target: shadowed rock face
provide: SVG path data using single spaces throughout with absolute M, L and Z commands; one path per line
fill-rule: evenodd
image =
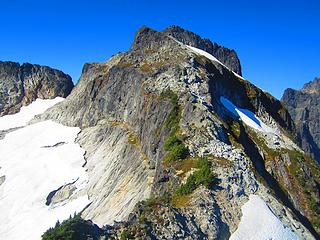
M 211 54 L 224 64 L 230 69 L 236 73 L 242 76 L 241 64 L 236 52 L 233 50 L 224 47 L 212 42 L 211 40 L 202 38 L 198 35 L 194 33 L 179 27 L 180 26 L 171 26 L 164 30 L 163 32 L 173 37 L 184 44 L 192 46 L 203 50 Z
M 44 66 L 35 65 L 27 63 L 20 65 L 19 63 L 11 62 L 4 62 L 0 61 L 0 116 L 8 114 L 12 114 L 18 112 L 21 107 L 29 104 L 37 98 L 48 99 L 54 98 L 58 96 L 65 97 L 70 93 L 73 87 L 73 83 L 71 77 L 58 70 L 57 70 Z
M 297 130 L 298 134 L 298 140 L 303 150 L 311 155 L 320 165 L 320 78 L 316 78 L 310 82 L 305 84 L 301 90 L 295 90 L 290 88 L 286 89 L 282 97 L 282 101 L 288 106 L 288 109 L 296 125 Z

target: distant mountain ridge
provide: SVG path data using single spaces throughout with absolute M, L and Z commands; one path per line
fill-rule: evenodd
M 19 63 L 7 61 L 0 61 L 0 116 L 7 114 L 17 113 L 21 107 L 29 104 L 37 98 L 48 99 L 58 97 L 65 97 L 69 95 L 74 86 L 71 77 L 61 71 L 45 66 L 36 65 L 36 64 L 25 63 L 21 65 Z
M 286 89 L 282 97 L 282 101 L 286 104 L 291 115 L 295 123 L 298 135 L 298 140 L 304 151 L 312 155 L 313 159 L 314 157 L 320 165 L 320 76 L 311 81 L 305 84 L 301 90 L 295 90 L 290 88 Z

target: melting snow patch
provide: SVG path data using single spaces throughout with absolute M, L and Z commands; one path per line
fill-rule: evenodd
M 237 230 L 231 235 L 230 240 L 267 240 L 271 239 L 278 240 L 298 240 L 299 238 L 292 232 L 290 228 L 284 226 L 280 220 L 274 215 L 267 205 L 259 196 L 255 195 L 249 195 L 249 201 L 242 206 L 242 217 L 239 225 Z
M 18 113 L 10 115 L 6 115 L 2 117 L 0 117 L 0 130 L 4 130 L 12 128 L 20 127 L 26 125 L 35 115 L 43 113 L 44 111 L 58 103 L 64 100 L 64 98 L 58 97 L 57 97 L 53 99 L 37 99 L 33 102 L 27 106 L 23 106 Z
M 220 97 L 220 101 L 223 105 L 225 107 L 236 116 L 240 118 L 245 124 L 259 131 L 269 133 L 276 133 L 276 130 L 270 127 L 265 124 L 252 112 L 246 109 L 243 109 L 239 108 L 232 103 L 232 102 L 227 99 L 223 97 Z
M 57 220 L 63 220 L 69 217 L 69 215 L 80 211 L 89 204 L 88 196 L 84 194 L 69 201 L 66 201 L 54 206 L 46 206 L 46 199 L 49 193 L 63 185 L 76 181 L 75 185 L 79 195 L 79 189 L 83 188 L 87 182 L 87 173 L 83 167 L 84 161 L 83 155 L 84 151 L 79 145 L 74 142 L 80 129 L 73 127 L 67 127 L 52 121 L 43 121 L 14 131 L 7 134 L 4 139 L 0 141 L 0 150 L 1 154 L 0 159 L 0 176 L 5 176 L 5 180 L 0 187 L 0 239 L 40 239 L 43 232 L 50 227 L 54 226 Z M 53 146 L 58 143 L 64 143 L 50 148 L 42 146 Z

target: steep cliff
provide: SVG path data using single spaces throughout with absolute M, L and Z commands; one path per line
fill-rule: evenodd
M 286 89 L 282 97 L 282 101 L 286 104 L 291 115 L 296 125 L 297 130 L 298 134 L 298 139 L 299 143 L 304 151 L 309 154 L 320 164 L 320 110 L 320 78 L 315 78 L 314 80 L 304 85 L 301 90 L 295 90 L 290 88 Z
M 163 239 L 228 239 L 240 226 L 243 204 L 252 199 L 256 199 L 272 209 L 271 215 L 278 219 L 281 229 L 287 229 L 301 239 L 311 239 L 318 236 L 319 226 L 319 170 L 292 140 L 295 131 L 293 121 L 282 103 L 244 79 L 232 70 L 239 72 L 220 57 L 197 43 L 197 36 L 175 27 L 159 32 L 144 26 L 137 33 L 129 51 L 114 56 L 105 63 L 91 63 L 84 66 L 80 80 L 68 98 L 39 116 L 34 121 L 52 119 L 64 125 L 82 128 L 77 141 L 86 152 L 85 156 L 88 181 L 86 188 L 91 203 L 80 215 L 102 227 L 110 223 L 114 227 L 104 227 L 104 234 L 111 238 L 132 237 Z M 277 238 L 274 232 L 267 238 Z M 116 225 L 114 221 L 126 221 Z
M 66 97 L 71 91 L 73 87 L 73 83 L 70 77 L 62 72 L 48 67 L 25 63 L 21 65 L 19 63 L 11 62 L 4 62 L 0 61 L 0 116 L 1 116 L 18 112 L 21 107 L 29 104 L 38 98 L 47 99 L 51 99 L 57 97 Z

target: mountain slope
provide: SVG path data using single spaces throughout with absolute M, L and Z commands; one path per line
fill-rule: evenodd
M 304 85 L 302 90 L 286 89 L 282 97 L 282 101 L 287 105 L 289 111 L 295 122 L 298 134 L 298 141 L 302 148 L 305 152 L 310 154 L 320 165 L 320 135 L 319 131 L 320 127 L 320 113 L 319 109 L 320 103 L 320 78 L 315 78 L 314 80 Z
M 80 80 L 68 98 L 38 117 L 36 121 L 51 119 L 68 126 L 76 126 L 82 129 L 77 140 L 86 151 L 85 155 L 89 178 L 87 192 L 92 203 L 83 211 L 81 216 L 101 226 L 118 221 L 128 221 L 108 228 L 105 234 L 116 238 L 128 234 L 144 238 L 148 235 L 158 239 L 228 238 L 236 230 L 241 219 L 241 207 L 252 194 L 260 196 L 285 227 L 302 239 L 311 239 L 318 234 L 314 229 L 319 230 L 319 214 L 316 210 L 319 203 L 319 170 L 291 139 L 296 132 L 290 115 L 281 102 L 242 78 L 219 59 L 193 47 L 198 45 L 190 38 L 184 40 L 181 34 L 177 40 L 170 34 L 143 27 L 137 33 L 129 51 L 114 56 L 107 63 L 91 63 L 84 66 Z
M 71 77 L 58 70 L 43 66 L 33 64 L 25 63 L 21 65 L 19 63 L 11 62 L 4 62 L 0 61 L 0 116 L 11 114 L 18 112 L 21 107 L 29 104 L 37 98 L 50 99 L 57 97 L 66 97 L 71 91 L 73 87 L 73 83 Z

